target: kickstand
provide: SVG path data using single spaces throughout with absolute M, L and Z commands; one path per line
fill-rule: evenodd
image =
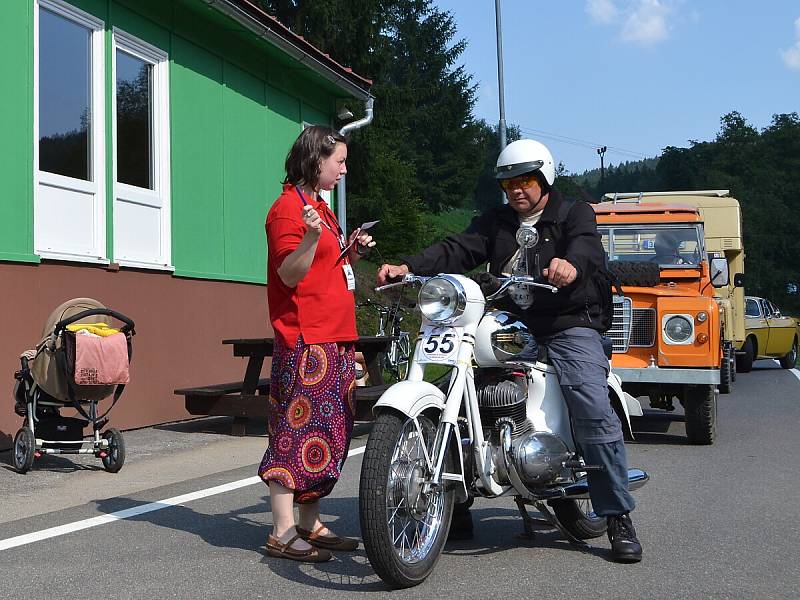
M 526 508 L 526 504 L 531 504 L 521 497 L 515 497 L 515 501 L 523 520 L 524 533 L 519 536 L 525 539 L 533 539 L 535 536 L 534 525 L 548 525 L 558 530 L 567 540 L 571 544 L 582 549 L 589 549 L 591 546 L 584 541 L 577 538 L 564 528 L 547 506 L 544 501 L 533 501 L 534 505 L 544 518 L 534 518 L 530 516 Z

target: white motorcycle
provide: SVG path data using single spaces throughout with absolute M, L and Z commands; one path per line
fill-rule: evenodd
M 465 503 L 476 497 L 513 496 L 522 516 L 526 534 L 533 536 L 534 526 L 544 523 L 560 531 L 572 544 L 587 545 L 583 540 L 604 535 L 607 521 L 592 512 L 586 473 L 597 466 L 586 465 L 576 450 L 568 411 L 553 367 L 532 354 L 535 341 L 522 321 L 511 313 L 486 308 L 486 302 L 500 297 L 513 285 L 557 289 L 526 276 L 499 278 L 486 274 L 481 285 L 466 276 L 446 274 L 423 278 L 409 274 L 400 281 L 376 289 L 421 283 L 417 304 L 424 317 L 406 379 L 390 387 L 373 407 L 376 418 L 364 454 L 360 486 L 360 522 L 365 548 L 373 569 L 392 588 L 416 586 L 431 573 L 446 542 L 455 502 Z M 611 373 L 608 379 L 610 399 L 627 434 L 631 435 L 629 414 L 641 415 L 640 403 L 622 391 L 619 379 Z M 422 379 L 427 365 L 445 365 L 452 367 L 446 393 Z M 641 470 L 629 469 L 631 491 L 647 483 L 648 475 Z M 534 519 L 527 513 L 526 505 L 534 505 L 543 517 Z M 484 297 L 488 276 L 495 291 Z

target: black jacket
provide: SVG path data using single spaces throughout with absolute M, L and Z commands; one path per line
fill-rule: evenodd
M 539 243 L 528 251 L 528 264 L 532 266 L 532 274 L 538 278 L 554 257 L 564 258 L 577 269 L 576 281 L 554 293 L 536 288 L 532 308 L 522 311 L 508 299 L 498 306 L 520 314 L 536 336 L 544 336 L 578 326 L 587 327 L 603 332 L 609 328 L 613 311 L 610 279 L 605 268 L 606 258 L 597 229 L 594 210 L 589 204 L 562 198 L 556 190 L 551 190 L 549 200 L 536 227 L 540 236 Z M 402 257 L 413 273 L 420 275 L 434 275 L 440 273 L 465 273 L 488 261 L 490 273 L 497 275 L 517 250 L 516 235 L 519 225 L 517 213 L 508 205 L 502 205 L 474 218 L 469 227 L 462 233 L 449 236 L 444 240 L 429 247 L 416 256 Z

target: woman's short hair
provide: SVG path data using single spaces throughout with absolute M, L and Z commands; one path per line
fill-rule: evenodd
M 322 161 L 332 155 L 335 150 L 337 142 L 347 145 L 346 139 L 339 133 L 331 127 L 316 125 L 305 128 L 292 146 L 287 155 L 285 163 L 286 176 L 283 182 L 285 184 L 299 185 L 303 184 L 316 188 L 319 178 Z

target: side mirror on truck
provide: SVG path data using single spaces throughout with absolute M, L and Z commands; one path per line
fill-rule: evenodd
M 733 280 L 735 288 L 736 287 L 744 287 L 745 279 L 745 277 L 743 273 L 736 273 Z
M 717 288 L 727 286 L 729 283 L 729 269 L 727 260 L 723 257 L 716 257 L 711 260 L 710 268 L 711 280 L 712 285 Z

